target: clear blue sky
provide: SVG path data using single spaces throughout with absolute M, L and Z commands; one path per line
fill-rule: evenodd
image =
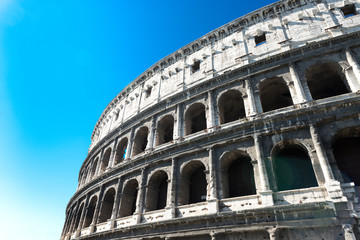
M 251 11 L 275 1 L 233 1 L 225 0 L 189 1 L 167 1 L 77 0 L 0 0 L 0 190 L 0 223 L 1 239 L 24 240 L 46 240 L 59 239 L 65 217 L 65 208 L 71 196 L 75 193 L 80 167 L 87 154 L 92 130 L 104 108 L 125 86 L 157 61 L 203 35 Z

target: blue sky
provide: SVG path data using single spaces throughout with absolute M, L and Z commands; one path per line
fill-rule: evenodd
M 105 107 L 125 86 L 157 61 L 203 35 L 251 11 L 275 1 L 212 1 L 168 1 L 75 0 L 54 1 L 50 0 L 0 0 L 0 195 L 0 223 L 1 239 L 29 239 L 44 240 L 59 239 L 65 218 L 65 209 L 69 200 L 76 190 L 78 173 L 81 165 L 87 154 L 92 130 Z

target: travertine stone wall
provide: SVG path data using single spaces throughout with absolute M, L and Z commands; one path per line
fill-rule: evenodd
M 277 2 L 226 24 L 160 60 L 121 91 L 105 109 L 95 127 L 89 152 L 80 170 L 78 189 L 67 205 L 65 223 L 61 239 L 276 239 L 360 239 L 359 224 L 360 216 L 358 170 L 360 171 L 357 146 L 360 142 L 360 23 L 360 2 L 356 0 L 345 1 L 333 0 L 292 0 Z M 338 151 L 345 151 L 343 159 L 339 158 Z

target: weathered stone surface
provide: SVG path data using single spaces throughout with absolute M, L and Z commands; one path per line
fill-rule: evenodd
M 360 2 L 332 0 L 292 0 L 276 2 L 224 25 L 156 63 L 121 91 L 105 109 L 95 127 L 89 152 L 80 170 L 78 189 L 67 206 L 65 223 L 61 239 L 227 239 L 360 239 L 359 223 L 360 121 Z

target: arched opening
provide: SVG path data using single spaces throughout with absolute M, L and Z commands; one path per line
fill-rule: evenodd
M 344 84 L 346 79 L 343 73 L 339 64 L 333 63 L 321 63 L 323 64 L 318 64 L 311 67 L 307 70 L 305 74 L 307 81 L 308 87 L 310 91 L 312 98 L 315 100 L 331 97 L 347 93 L 349 93 L 348 87 Z
M 118 164 L 125 159 L 125 155 L 127 150 L 128 140 L 127 138 L 123 138 L 119 143 L 116 150 L 115 160 L 115 164 Z
M 299 146 L 294 144 L 289 145 L 284 147 L 280 147 L 274 151 L 273 158 L 274 165 L 275 169 L 276 180 L 278 191 L 297 189 L 304 188 L 319 186 L 318 185 L 314 171 L 312 165 L 311 160 L 307 152 L 303 148 Z
M 225 155 L 222 160 L 222 176 L 223 198 L 236 197 L 256 194 L 256 190 L 254 178 L 254 174 L 253 167 L 251 163 L 251 159 L 245 152 L 239 151 L 234 151 Z
M 263 111 L 264 112 L 272 111 L 273 110 L 282 108 L 293 105 L 293 103 L 288 87 L 282 78 L 276 77 L 274 78 L 269 79 L 262 81 L 259 88 L 260 94 L 260 98 Z
M 106 193 L 102 202 L 100 214 L 98 222 L 100 223 L 105 222 L 109 219 L 111 218 L 114 203 L 115 195 L 115 190 L 114 188 L 110 188 Z
M 205 167 L 202 162 L 198 161 L 192 161 L 185 166 L 182 172 L 181 179 L 181 187 L 180 192 L 181 192 L 179 200 L 180 205 L 190 204 L 195 203 L 206 201 L 207 189 L 207 182 L 205 172 Z
M 97 198 L 97 196 L 93 196 L 91 200 L 88 207 L 87 212 L 85 217 L 84 228 L 89 227 L 93 220 L 94 213 L 96 208 Z
M 100 173 L 101 175 L 104 171 L 105 173 L 105 171 L 108 166 L 111 153 L 111 148 L 108 148 L 104 154 L 101 164 Z
M 159 171 L 155 173 L 154 173 L 150 179 L 149 182 L 147 190 L 146 203 L 146 210 L 149 211 L 161 209 L 165 208 L 166 204 L 167 197 L 168 179 L 168 175 L 163 171 Z
M 79 225 L 81 215 L 84 207 L 84 203 L 82 203 L 79 209 L 78 209 L 76 217 L 74 226 L 73 231 L 77 229 Z
M 189 135 L 203 130 L 207 128 L 206 119 L 205 108 L 204 104 L 200 103 L 195 103 L 186 111 L 185 118 L 185 135 Z
M 240 92 L 236 90 L 230 90 L 224 93 L 223 93 L 219 99 L 218 103 L 220 122 L 222 124 L 238 120 L 239 119 L 246 117 L 245 110 L 243 99 Z
M 158 122 L 157 133 L 157 140 L 156 145 L 160 145 L 171 141 L 173 140 L 174 119 L 172 115 L 168 115 L 164 117 Z
M 96 171 L 99 158 L 96 158 L 92 166 L 91 175 L 90 176 L 90 180 L 91 178 L 92 180 L 95 175 Z
M 132 156 L 134 156 L 141 153 L 145 151 L 147 145 L 148 129 L 147 127 L 141 127 L 137 132 L 135 137 L 133 145 L 134 144 Z
M 119 217 L 123 217 L 133 215 L 136 209 L 136 204 L 138 189 L 138 182 L 134 179 L 133 179 L 129 181 L 124 188 L 122 195 L 121 204 L 119 213 Z
M 351 129 L 346 129 L 337 134 L 336 139 L 332 145 L 333 151 L 334 156 L 339 170 L 340 170 L 343 180 L 346 183 L 353 182 L 360 192 L 360 133 L 360 129 L 349 128 Z

